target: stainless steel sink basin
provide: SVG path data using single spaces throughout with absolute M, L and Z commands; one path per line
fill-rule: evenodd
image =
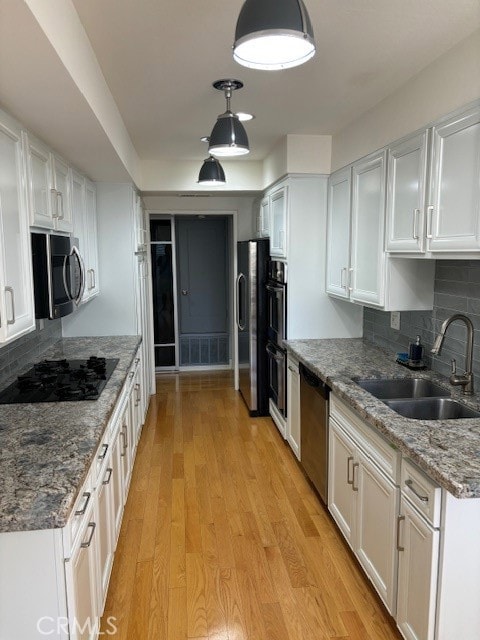
M 402 379 L 365 379 L 357 380 L 358 385 L 379 399 L 400 399 L 432 397 L 450 397 L 449 391 L 434 383 L 429 380 L 422 378 L 404 378 Z
M 480 418 L 480 412 L 474 410 L 450 398 L 432 397 L 434 398 L 426 398 L 395 400 L 385 400 L 384 402 L 396 412 L 405 417 L 413 419 L 430 420 L 440 420 L 470 418 Z

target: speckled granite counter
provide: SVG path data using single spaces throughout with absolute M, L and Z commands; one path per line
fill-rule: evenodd
M 141 340 L 137 335 L 87 338 L 66 338 L 56 343 L 43 357 L 51 359 L 64 358 L 87 358 L 91 355 L 110 358 L 118 358 L 119 362 L 101 395 L 97 401 L 62 402 L 33 404 L 0 405 L 0 532 L 54 528 L 64 526 L 93 459 Z
M 404 418 L 357 385 L 352 378 L 425 377 L 445 386 L 453 397 L 480 411 L 480 394 L 465 398 L 459 388 L 452 387 L 446 378 L 429 371 L 411 371 L 395 363 L 393 355 L 362 339 L 327 339 L 323 340 L 298 340 L 285 342 L 288 350 L 329 385 L 333 392 L 359 413 L 365 421 L 374 427 L 411 459 L 441 486 L 458 498 L 480 498 L 480 419 L 442 420 L 415 420 Z

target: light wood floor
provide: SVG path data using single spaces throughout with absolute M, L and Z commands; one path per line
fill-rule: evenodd
M 115 616 L 118 630 L 114 640 L 182 640 L 186 639 L 245 640 L 400 639 L 399 634 L 335 529 L 333 522 L 304 477 L 294 457 L 269 418 L 250 418 L 239 394 L 234 391 L 230 372 L 160 375 L 138 451 L 101 629 L 108 632 L 107 616 Z

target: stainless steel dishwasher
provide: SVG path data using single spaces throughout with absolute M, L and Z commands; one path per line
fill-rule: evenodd
M 327 504 L 328 462 L 328 409 L 329 387 L 318 377 L 300 363 L 299 367 L 300 379 L 300 405 L 301 427 L 301 463 L 307 475 L 315 487 L 324 503 Z

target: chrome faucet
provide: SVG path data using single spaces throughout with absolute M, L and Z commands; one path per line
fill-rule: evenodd
M 474 329 L 472 322 L 468 317 L 462 314 L 454 314 L 443 322 L 440 332 L 435 341 L 431 353 L 435 355 L 440 354 L 446 331 L 450 324 L 455 321 L 460 320 L 465 323 L 467 330 L 466 361 L 466 372 L 462 375 L 457 375 L 456 370 L 456 361 L 452 358 L 452 368 L 451 375 L 449 379 L 451 384 L 455 386 L 463 386 L 463 394 L 471 395 L 474 393 L 473 382 L 473 351 Z

